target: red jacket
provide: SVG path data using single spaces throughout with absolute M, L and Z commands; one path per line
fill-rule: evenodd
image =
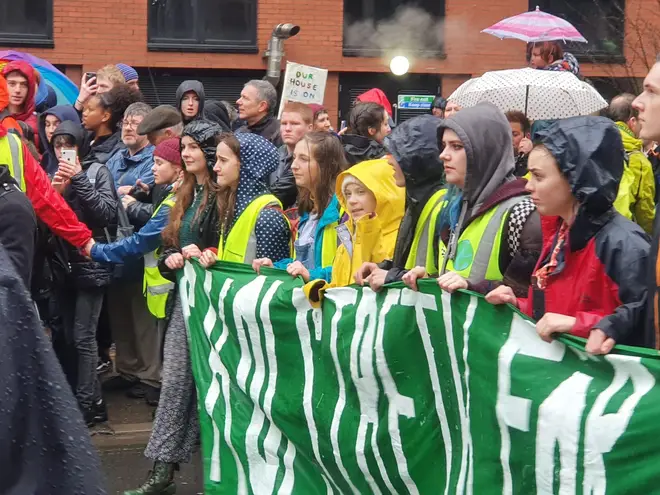
M 51 229 L 54 234 L 64 239 L 75 247 L 83 247 L 91 237 L 91 232 L 87 226 L 79 221 L 77 217 L 60 194 L 53 188 L 46 173 L 23 144 L 23 174 L 26 187 L 26 194 L 30 200 L 37 216 L 41 220 Z M 6 139 L 7 130 L 0 125 L 0 139 Z
M 518 300 L 520 310 L 538 320 L 547 312 L 557 313 L 574 317 L 576 321 L 571 333 L 586 338 L 592 329 L 599 329 L 620 344 L 654 347 L 654 343 L 645 332 L 645 310 L 647 290 L 645 283 L 650 247 L 648 238 L 641 228 L 617 213 L 612 207 L 623 170 L 624 155 L 622 143 L 617 129 L 610 120 L 599 117 L 578 117 L 559 121 L 536 136 L 555 158 L 563 175 L 568 179 L 574 197 L 580 202 L 575 220 L 567 234 L 566 241 L 557 258 L 557 266 L 547 278 L 547 287 L 541 291 L 534 279 L 527 298 Z M 546 265 L 556 244 L 561 221 L 556 217 L 542 217 L 544 246 L 536 269 Z

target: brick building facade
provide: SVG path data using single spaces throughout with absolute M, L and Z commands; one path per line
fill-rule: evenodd
M 173 88 L 183 78 L 200 78 L 219 97 L 232 98 L 247 78 L 264 76 L 266 64 L 263 54 L 275 24 L 289 22 L 300 25 L 301 33 L 285 42 L 286 59 L 329 69 L 325 99 L 326 105 L 336 119 L 347 106 L 354 92 L 363 87 L 386 86 L 389 96 L 396 98 L 396 91 L 440 93 L 446 96 L 465 80 L 484 71 L 524 66 L 525 62 L 525 44 L 516 40 L 501 41 L 479 31 L 503 18 L 528 10 L 534 3 L 553 13 L 563 12 L 589 39 L 591 35 L 599 38 L 588 45 L 593 54 L 583 57 L 582 73 L 589 77 L 619 78 L 644 77 L 648 64 L 640 54 L 639 37 L 644 40 L 648 60 L 655 40 L 638 36 L 640 18 L 660 32 L 657 20 L 658 0 L 463 0 L 416 0 L 416 4 L 434 11 L 431 23 L 424 19 L 407 18 L 404 32 L 391 23 L 397 8 L 405 7 L 409 0 L 117 0 L 90 3 L 79 0 L 3 0 L 0 10 L 0 49 L 13 48 L 30 52 L 62 68 L 73 81 L 79 81 L 82 72 L 95 70 L 106 63 L 124 62 L 139 69 L 143 89 L 150 100 L 168 102 L 173 98 Z M 411 75 L 397 79 L 389 75 L 388 60 L 395 49 L 412 57 Z M 441 32 L 435 46 L 404 46 L 426 38 L 417 30 Z M 370 18 L 380 22 L 380 33 L 370 32 Z M 625 30 L 623 17 L 617 14 L 617 5 L 625 9 Z M 410 40 L 408 34 L 419 34 L 421 38 Z

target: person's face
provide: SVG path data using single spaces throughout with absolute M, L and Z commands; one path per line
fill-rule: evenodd
M 447 183 L 452 184 L 462 189 L 465 187 L 465 183 L 467 168 L 467 158 L 463 143 L 453 130 L 445 129 L 444 131 L 441 145 L 443 149 L 440 154 L 440 158 L 444 163 L 444 167 Z
M 318 114 L 314 124 L 314 130 L 317 131 L 326 131 L 326 132 L 330 131 L 332 127 L 331 124 L 330 119 L 328 114 L 324 112 Z
M 154 155 L 154 163 L 152 167 L 152 171 L 154 178 L 156 184 L 160 185 L 173 183 L 178 179 L 181 168 L 162 158 Z
M 69 145 L 62 143 L 58 143 L 57 145 L 53 147 L 56 156 L 58 160 L 62 160 L 62 151 L 65 150 L 75 150 L 77 156 L 78 152 L 78 147 L 75 145 Z
M 137 129 L 144 118 L 143 116 L 137 116 L 127 116 L 123 118 L 121 133 L 122 140 L 125 146 L 129 149 L 141 148 L 145 146 L 148 140 L 146 136 L 141 136 L 137 134 Z
M 97 94 L 108 92 L 113 89 L 114 85 L 111 81 L 102 77 L 97 77 L 97 85 L 98 87 Z
M 181 103 L 181 109 L 183 114 L 187 119 L 191 119 L 197 116 L 199 109 L 200 100 L 198 96 L 195 92 L 189 91 L 183 95 Z
M 83 110 L 83 125 L 87 130 L 96 131 L 103 125 L 108 123 L 111 117 L 110 112 L 103 108 L 98 97 L 91 97 L 85 104 Z
M 440 108 L 434 107 L 432 110 L 432 115 L 439 118 L 444 118 L 444 113 L 442 109 Z
M 346 204 L 347 210 L 352 219 L 356 221 L 365 215 L 369 215 L 375 212 L 377 203 L 376 199 L 373 193 L 362 184 L 357 184 L 353 183 L 348 185 L 344 189 L 344 197 Z
M 138 79 L 133 79 L 135 80 L 127 81 L 127 85 L 133 89 L 135 90 L 139 90 L 139 84 Z
M 51 141 L 53 133 L 60 124 L 61 122 L 56 116 L 52 115 L 46 115 L 45 122 L 45 132 L 48 143 Z
M 265 101 L 260 101 L 258 91 L 255 87 L 249 85 L 244 87 L 239 98 L 236 103 L 239 111 L 239 118 L 245 120 L 251 120 L 263 114 L 267 111 L 267 105 Z
M 207 169 L 207 165 L 206 158 L 198 143 L 188 136 L 184 136 L 181 142 L 181 156 L 184 163 L 186 171 L 195 175 L 203 174 Z
M 392 155 L 388 155 L 387 160 L 390 165 L 394 170 L 394 174 L 395 184 L 399 187 L 405 187 L 405 177 L 401 168 L 398 162 Z
M 529 63 L 532 68 L 545 68 L 547 65 L 546 61 L 543 58 L 541 54 L 541 47 L 533 47 Z
M 306 125 L 300 113 L 290 112 L 283 112 L 280 122 L 280 129 L 282 141 L 288 146 L 292 147 L 299 142 L 305 134 L 311 130 L 311 125 Z
M 391 133 L 391 128 L 389 124 L 389 115 L 385 111 L 383 120 L 381 123 L 379 128 L 377 129 L 370 128 L 369 131 L 372 135 L 372 139 L 376 141 L 381 144 L 383 143 L 385 138 Z
M 638 110 L 638 115 L 637 119 L 639 127 L 639 131 L 638 136 L 642 139 L 656 141 L 660 141 L 660 64 L 656 63 L 649 72 L 644 81 L 644 91 L 633 101 L 633 107 Z
M 224 187 L 236 188 L 238 185 L 240 173 L 240 158 L 223 142 L 218 144 L 216 152 L 216 163 L 213 169 L 217 176 L 216 182 L 219 186 Z
M 20 73 L 15 71 L 8 74 L 6 80 L 9 92 L 9 101 L 12 106 L 22 107 L 25 103 L 29 89 L 28 80 L 25 76 Z
M 444 113 L 446 119 L 450 117 L 459 111 L 460 111 L 461 107 L 457 104 L 452 102 L 448 102 Z
M 292 170 L 296 184 L 299 187 L 311 190 L 317 182 L 320 175 L 319 165 L 313 156 L 313 147 L 310 146 L 307 141 L 303 139 L 296 144 L 293 155 Z
M 510 122 L 510 126 L 512 131 L 512 136 L 514 155 L 517 155 L 520 143 L 525 136 L 524 132 L 523 132 L 521 124 L 517 122 Z
M 525 189 L 531 194 L 531 198 L 541 215 L 548 216 L 561 216 L 573 206 L 574 200 L 569 183 L 561 173 L 553 156 L 545 148 L 536 148 L 529 154 L 528 165 L 530 176 Z

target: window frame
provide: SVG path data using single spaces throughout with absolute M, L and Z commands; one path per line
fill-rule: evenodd
M 249 33 L 250 37 L 249 41 L 226 40 L 214 40 L 213 44 L 206 40 L 202 40 L 201 37 L 181 39 L 158 36 L 153 31 L 151 20 L 151 3 L 148 7 L 147 14 L 147 51 L 172 52 L 223 53 L 242 53 L 253 54 L 259 52 L 257 36 L 258 24 L 258 12 L 259 4 L 258 0 L 241 0 L 244 2 L 249 2 L 253 4 L 254 14 L 254 23 Z M 198 31 L 198 21 L 201 16 L 199 6 L 199 0 L 194 0 L 196 14 L 194 24 L 193 34 Z
M 45 33 L 38 34 L 28 33 L 13 33 L 3 32 L 0 28 L 0 45 L 11 47 L 24 47 L 47 48 L 54 48 L 54 33 L 53 24 L 54 20 L 53 7 L 53 0 L 41 0 L 45 3 L 44 10 L 46 13 L 46 28 Z

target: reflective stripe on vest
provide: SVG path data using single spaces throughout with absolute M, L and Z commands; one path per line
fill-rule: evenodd
M 7 165 L 10 173 L 19 186 L 19 187 L 24 193 L 26 190 L 23 171 L 23 148 L 21 140 L 13 132 L 8 132 L 5 138 L 0 138 L 0 165 Z
M 217 258 L 220 260 L 241 263 L 251 264 L 256 257 L 257 247 L 257 242 L 255 232 L 255 226 L 259 215 L 264 208 L 268 206 L 282 207 L 281 202 L 274 196 L 270 194 L 266 194 L 253 199 L 241 214 L 231 229 L 223 243 L 224 235 L 221 234 L 221 238 L 218 247 L 218 253 Z
M 434 254 L 433 245 L 437 217 L 441 210 L 443 204 L 442 200 L 446 193 L 446 189 L 441 189 L 432 195 L 425 205 L 417 222 L 413 239 L 408 257 L 405 266 L 408 271 L 416 266 L 424 266 L 427 272 L 431 275 L 437 274 L 438 270 Z
M 453 260 L 448 260 L 447 271 L 455 272 L 474 284 L 487 280 L 494 281 L 501 281 L 503 277 L 499 263 L 500 251 L 502 236 L 509 211 L 526 196 L 518 196 L 504 201 L 489 210 L 471 222 L 459 237 L 456 249 L 456 254 Z M 439 248 L 440 256 L 443 259 L 447 252 L 446 247 L 441 240 Z
M 163 277 L 158 269 L 158 259 L 157 250 L 152 252 L 145 254 L 144 259 L 145 268 L 143 282 L 143 291 L 146 298 L 149 311 L 157 318 L 165 318 L 166 314 L 166 306 L 169 293 L 176 285 Z M 174 194 L 169 194 L 153 212 L 152 218 L 157 214 L 163 204 L 171 208 L 175 205 Z

